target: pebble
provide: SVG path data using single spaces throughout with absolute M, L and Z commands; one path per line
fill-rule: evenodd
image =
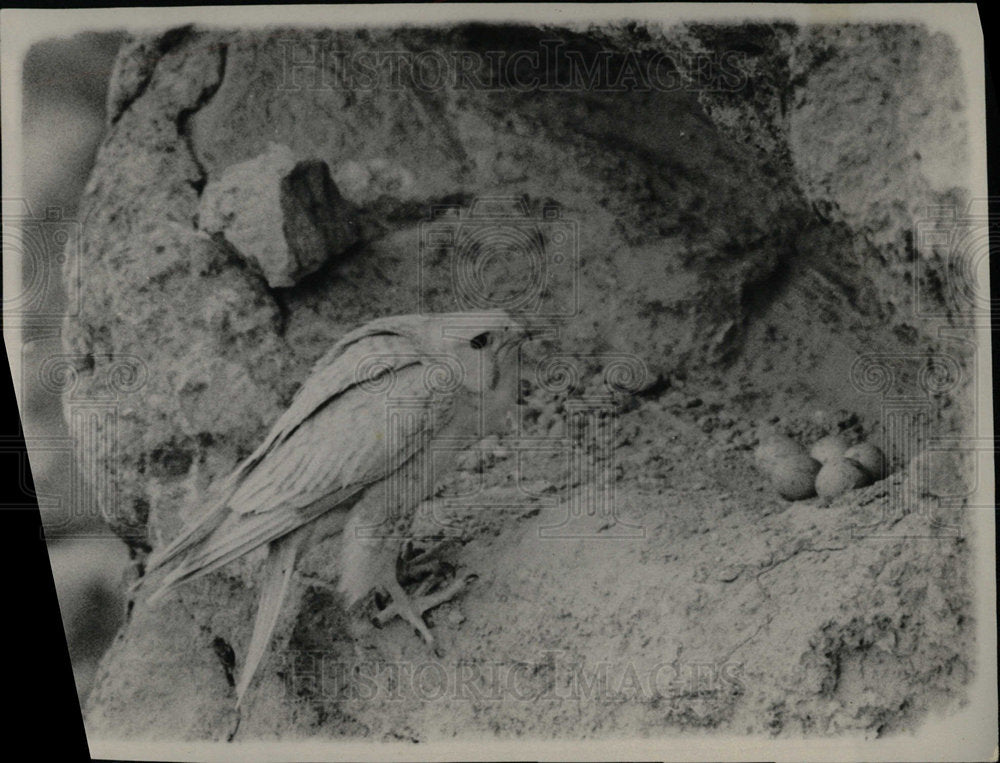
M 742 565 L 731 565 L 721 569 L 717 574 L 718 579 L 723 582 L 730 582 L 738 578 L 742 571 Z

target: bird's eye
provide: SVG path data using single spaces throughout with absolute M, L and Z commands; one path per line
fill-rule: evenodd
M 489 332 L 485 332 L 473 337 L 470 341 L 470 346 L 474 349 L 479 350 L 489 345 L 491 336 Z

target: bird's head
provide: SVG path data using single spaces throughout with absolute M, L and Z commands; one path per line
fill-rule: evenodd
M 515 401 L 519 377 L 517 348 L 533 336 L 527 321 L 499 310 L 487 313 L 447 313 L 426 316 L 422 340 L 427 355 L 441 355 L 456 360 L 461 367 L 463 387 L 471 392 L 505 396 L 510 393 Z
M 432 391 L 463 391 L 482 396 L 485 404 L 499 410 L 520 401 L 519 356 L 517 350 L 520 344 L 534 337 L 529 320 L 513 316 L 501 309 L 487 312 L 395 315 L 376 319 L 345 336 L 331 352 L 342 353 L 349 347 L 384 336 L 405 337 L 412 353 L 420 356 L 428 371 L 425 377 Z

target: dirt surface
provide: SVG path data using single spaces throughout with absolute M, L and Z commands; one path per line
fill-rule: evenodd
M 117 393 L 117 448 L 98 458 L 95 470 L 115 473 L 119 490 L 108 521 L 131 547 L 137 564 L 197 513 L 212 480 L 228 472 L 281 412 L 317 357 L 348 329 L 376 315 L 463 307 L 446 254 L 422 245 L 428 224 L 428 206 L 515 196 L 550 246 L 561 229 L 576 243 L 532 310 L 574 316 L 524 358 L 529 370 L 556 351 L 568 359 L 570 377 L 535 381 L 518 436 L 481 443 L 418 516 L 412 532 L 421 548 L 448 537 L 443 559 L 478 578 L 467 594 L 430 614 L 441 654 L 433 654 L 399 621 L 377 630 L 328 591 L 336 546 L 314 548 L 303 561 L 296 599 L 241 715 L 232 694 L 256 606 L 255 559 L 243 560 L 150 608 L 140 592 L 101 667 L 87 710 L 88 732 L 96 737 L 235 740 L 314 737 L 426 740 L 479 735 L 651 736 L 704 729 L 789 735 L 860 731 L 874 736 L 913 728 L 930 708 L 957 708 L 974 667 L 967 517 L 959 510 L 970 465 L 924 451 L 928 437 L 968 431 L 972 335 L 936 333 L 960 316 L 948 297 L 942 251 L 916 262 L 911 229 L 916 205 L 964 200 L 958 176 L 941 170 L 964 161 L 961 103 L 935 95 L 954 86 L 955 53 L 947 40 L 910 27 L 760 27 L 623 28 L 581 31 L 481 27 L 397 32 L 227 33 L 184 30 L 135 42 L 122 56 L 109 102 L 112 116 L 86 196 L 85 309 L 65 327 L 78 381 L 64 401 L 109 385 Z M 288 80 L 285 56 L 318 40 L 336 50 L 518 50 L 557 36 L 580 51 L 666 50 L 678 57 L 738 49 L 746 80 L 735 90 L 517 93 L 509 91 L 309 88 Z M 292 288 L 271 289 L 253 263 L 196 228 L 200 191 L 229 167 L 260 155 L 273 140 L 290 147 L 297 160 L 324 160 L 344 197 L 360 211 L 362 238 L 350 251 Z M 830 502 L 781 500 L 754 466 L 752 452 L 766 426 L 807 444 L 832 431 L 881 443 L 891 458 L 890 477 Z M 877 98 L 831 91 L 887 64 L 900 68 Z M 495 297 L 519 275 L 516 270 L 486 272 L 484 289 Z M 924 286 L 938 319 L 917 318 L 913 301 Z M 570 413 L 582 403 L 590 422 L 577 427 Z M 887 143 L 864 124 L 883 123 Z

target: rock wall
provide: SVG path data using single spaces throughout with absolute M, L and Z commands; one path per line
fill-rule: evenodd
M 921 326 L 900 340 L 895 294 L 909 293 L 906 225 L 915 202 L 960 197 L 951 161 L 962 156 L 962 122 L 951 97 L 925 95 L 954 89 L 954 52 L 947 41 L 913 28 L 717 28 L 563 30 L 471 25 L 452 29 L 220 32 L 186 28 L 135 41 L 122 51 L 109 97 L 110 124 L 83 202 L 85 227 L 79 265 L 86 289 L 81 312 L 66 323 L 66 348 L 75 361 L 76 386 L 65 402 L 114 385 L 123 357 L 140 383 L 118 388 L 113 448 L 95 451 L 94 472 L 112 475 L 118 488 L 105 515 L 138 556 L 168 539 L 199 509 L 209 485 L 247 453 L 288 402 L 312 364 L 343 332 L 375 316 L 424 310 L 452 310 L 529 299 L 532 311 L 563 320 L 559 346 L 583 356 L 614 352 L 639 356 L 649 370 L 649 395 L 699 379 L 754 373 L 749 402 L 779 384 L 781 401 L 838 408 L 857 396 L 843 380 L 825 385 L 821 359 L 803 360 L 796 371 L 776 360 L 800 350 L 772 338 L 748 344 L 774 307 L 805 270 L 823 281 L 803 312 L 828 308 L 838 314 L 836 333 L 826 322 L 801 340 L 818 349 L 833 332 L 846 357 L 865 349 L 926 346 Z M 250 566 L 242 576 L 214 576 L 157 611 L 145 606 L 141 594 L 106 661 L 88 710 L 92 733 L 225 739 L 235 729 L 231 693 L 234 658 L 244 652 L 254 605 Z M 460 52 L 539 50 L 554 40 L 584 56 L 607 55 L 610 67 L 627 65 L 631 51 L 668 51 L 678 63 L 697 53 L 737 52 L 739 87 L 662 90 L 557 87 L 551 90 L 475 87 L 341 87 L 338 57 L 380 50 Z M 277 278 L 228 238 L 225 227 L 198 218 L 204 195 L 234 167 L 275 151 L 330 177 L 356 221 L 348 246 L 308 273 Z M 816 636 L 801 667 L 814 677 L 810 698 L 782 707 L 774 687 L 721 698 L 704 712 L 686 706 L 620 723 L 605 732 L 721 724 L 752 717 L 777 733 L 798 723 L 807 731 L 841 728 L 889 728 L 927 684 L 893 668 L 899 691 L 884 700 L 885 713 L 847 714 L 834 701 L 843 654 L 899 628 L 919 601 L 901 602 L 885 623 L 845 597 L 836 621 L 810 609 L 783 626 Z M 242 736 L 282 732 L 422 737 L 421 717 L 440 734 L 446 717 L 415 704 L 376 724 L 379 709 L 288 710 L 279 673 L 272 667 L 253 715 L 240 722 Z M 513 246 L 495 233 L 498 216 L 516 214 L 514 240 L 542 242 L 562 258 L 469 274 L 436 235 L 483 237 L 482 247 Z M 346 655 L 354 642 L 337 605 L 313 590 L 313 605 L 289 638 L 301 646 L 321 637 Z M 521 636 L 503 632 L 503 606 L 483 597 L 467 640 L 495 633 L 501 656 L 511 657 Z M 729 594 L 713 589 L 667 613 L 648 612 L 647 630 L 682 611 L 693 617 Z M 830 580 L 821 554 L 810 559 L 799 598 L 810 599 L 809 580 Z M 519 550 L 517 515 L 489 531 Z M 549 71 L 557 82 L 573 80 L 565 58 Z M 766 627 L 748 603 L 748 638 Z M 288 217 L 273 212 L 286 240 L 296 237 Z M 960 639 L 941 660 L 964 662 Z M 484 707 L 475 713 L 485 729 L 497 724 Z M 871 425 L 878 400 L 858 404 Z M 808 714 L 826 713 L 825 726 L 800 722 Z M 412 647 L 391 636 L 388 643 L 412 658 Z M 681 579 L 708 558 L 685 561 Z M 584 718 L 580 728 L 597 733 L 601 724 Z M 642 503 L 628 482 L 620 494 Z M 639 571 L 646 557 L 629 555 Z M 614 576 L 601 581 L 606 598 Z

